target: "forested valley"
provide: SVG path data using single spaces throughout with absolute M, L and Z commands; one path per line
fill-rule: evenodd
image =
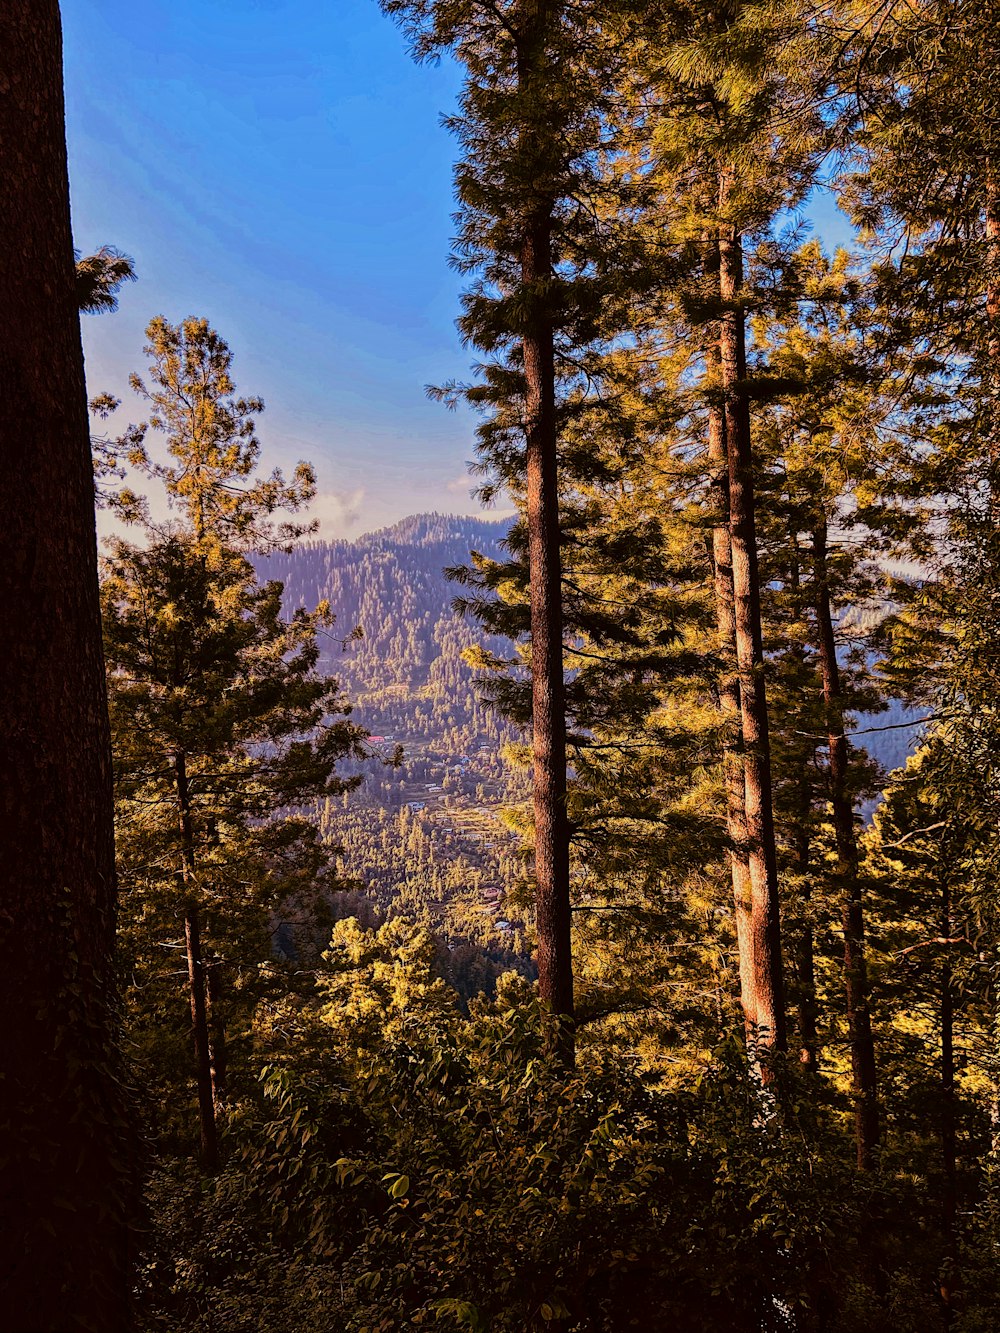
M 0 685 L 5 1048 L 0 1078 L 0 1329 L 10 1333 L 461 1333 L 926 1333 L 1000 1329 L 1000 342 L 1000 9 L 990 0 L 379 0 L 420 60 L 457 62 L 454 264 L 466 285 L 457 327 L 476 365 L 432 395 L 475 413 L 477 495 L 509 518 L 418 514 L 353 541 L 317 539 L 315 466 L 273 467 L 264 403 L 241 377 L 241 348 L 201 315 L 151 317 L 127 383 L 85 384 L 79 317 L 107 326 L 136 266 L 110 244 L 83 256 L 72 248 L 57 0 L 0 4 L 0 514 Z M 826 248 L 811 225 L 820 200 L 834 200 L 850 223 L 851 247 Z
M 328 602 L 340 630 L 320 641 L 319 670 L 335 676 L 352 704 L 352 720 L 364 728 L 366 757 L 344 761 L 339 772 L 363 780 L 353 792 L 324 801 L 316 812 L 323 841 L 340 849 L 337 864 L 342 876 L 358 885 L 337 901 L 337 913 L 357 915 L 369 924 L 388 913 L 427 927 L 438 943 L 438 967 L 464 998 L 492 988 L 495 977 L 512 970 L 533 976 L 527 917 L 530 899 L 522 840 L 503 821 L 505 812 L 527 802 L 529 785 L 523 769 L 504 759 L 504 747 L 517 744 L 519 731 L 481 701 L 476 670 L 462 655 L 483 644 L 483 635 L 452 607 L 456 589 L 445 573 L 476 550 L 495 559 L 511 523 L 421 514 L 352 542 L 304 542 L 291 552 L 267 556 L 261 569 L 281 582 L 286 608 Z M 511 642 L 494 636 L 486 641 L 496 650 L 511 649 Z

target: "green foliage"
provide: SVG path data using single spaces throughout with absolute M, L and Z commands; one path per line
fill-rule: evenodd
M 355 1333 L 413 1328 L 576 1330 L 785 1328 L 787 1309 L 801 1329 L 917 1329 L 930 1308 L 899 1232 L 882 1255 L 895 1274 L 887 1292 L 876 1293 L 868 1252 L 886 1212 L 906 1206 L 906 1183 L 858 1184 L 839 1165 L 804 1088 L 794 1134 L 781 1138 L 754 1127 L 746 1074 L 725 1050 L 698 1084 L 668 1093 L 648 1084 L 634 1062 L 590 1052 L 571 1073 L 545 1055 L 545 1017 L 522 978 L 506 977 L 493 1000 L 478 999 L 464 1018 L 437 978 L 427 935 L 401 922 L 373 933 L 343 921 L 317 980 L 318 1000 L 296 1010 L 278 1006 L 258 1028 L 263 1095 L 234 1113 L 244 1154 L 205 1192 L 165 1178 L 158 1183 L 170 1249 L 158 1258 L 165 1310 L 191 1328 L 250 1329 L 266 1310 L 275 1330 L 336 1325 Z
M 104 245 L 91 255 L 82 258 L 76 253 L 76 277 L 77 299 L 80 311 L 86 313 L 115 312 L 118 304 L 117 293 L 122 284 L 136 280 L 134 260 L 111 245 Z
M 170 503 L 199 542 L 222 544 L 243 552 L 260 552 L 289 547 L 304 533 L 315 531 L 315 525 L 275 519 L 276 512 L 298 513 L 315 495 L 315 476 L 310 464 L 298 462 L 291 482 L 276 468 L 268 477 L 252 477 L 262 449 L 256 435 L 255 417 L 265 409 L 260 397 L 235 397 L 230 348 L 205 319 L 191 317 L 175 327 L 159 315 L 146 327 L 149 386 L 139 374 L 130 375 L 131 389 L 152 408 L 148 421 L 130 427 L 119 443 L 131 466 L 163 485 Z M 155 461 L 144 448 L 149 430 L 162 436 L 171 462 Z

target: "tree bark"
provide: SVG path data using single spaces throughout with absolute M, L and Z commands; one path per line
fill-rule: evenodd
M 806 1073 L 818 1073 L 819 1040 L 818 1035 L 818 1006 L 815 971 L 815 946 L 808 879 L 810 860 L 810 840 L 807 822 L 811 806 L 811 792 L 807 779 L 802 779 L 800 822 L 795 841 L 795 867 L 802 883 L 803 919 L 796 951 L 796 979 L 798 995 L 799 1033 L 799 1064 Z
M 201 1153 L 204 1169 L 211 1174 L 218 1170 L 220 1161 L 213 1091 L 212 1058 L 207 1011 L 205 969 L 201 946 L 199 912 L 195 896 L 195 851 L 190 796 L 185 755 L 179 752 L 175 755 L 175 778 L 181 846 L 181 865 L 178 876 L 185 906 L 184 919 L 189 998 L 198 1099 Z
M 540 996 L 562 1022 L 563 1040 L 571 1052 L 574 1005 L 572 967 L 566 734 L 558 476 L 558 440 L 555 397 L 554 330 L 548 289 L 552 278 L 552 197 L 543 189 L 529 190 L 523 218 L 520 249 L 521 279 L 527 312 L 521 342 L 525 382 L 526 496 L 530 589 L 535 897 Z M 545 79 L 544 59 L 547 6 L 537 0 L 521 0 L 516 12 L 521 20 L 517 46 L 518 82 L 523 94 Z M 548 129 L 532 123 L 522 127 L 526 157 L 547 157 L 539 142 Z
M 871 1025 L 864 934 L 864 918 L 856 830 L 848 780 L 849 750 L 843 722 L 844 702 L 834 635 L 827 558 L 827 529 L 825 520 L 819 520 L 813 531 L 815 609 L 828 734 L 831 803 L 837 851 L 837 875 L 843 899 L 844 972 L 855 1113 L 855 1130 L 858 1170 L 869 1170 L 875 1167 L 880 1134 L 876 1058 Z
M 217 956 L 205 964 L 206 992 L 210 1046 L 212 1099 L 216 1114 L 226 1100 L 228 1066 L 226 1032 L 224 1018 L 223 997 L 224 989 L 222 976 L 223 960 Z
M 954 1310 L 955 1260 L 955 1228 L 957 1213 L 957 1119 L 954 1038 L 954 1004 L 953 971 L 946 945 L 942 959 L 940 985 L 941 1100 L 942 1216 L 948 1262 L 941 1287 L 946 1329 L 951 1327 Z M 945 876 L 941 885 L 940 935 L 945 941 L 953 936 L 950 882 Z
M 739 680 L 745 784 L 746 843 L 751 895 L 750 945 L 755 1032 L 750 1055 L 765 1082 L 771 1080 L 771 1055 L 786 1049 L 786 1027 L 781 952 L 779 899 L 772 798 L 769 733 L 764 668 L 749 408 L 746 390 L 745 322 L 741 304 L 742 258 L 739 238 L 724 229 L 720 236 L 720 294 L 723 303 L 719 339 L 729 476 L 731 545 L 734 594 L 734 627 Z
M 988 392 L 992 405 L 988 442 L 988 455 L 991 516 L 994 526 L 1000 526 L 1000 190 L 991 171 L 986 176 L 986 197 L 984 215 L 984 226 L 986 241 L 986 264 L 987 364 L 985 368 Z
M 1000 528 L 1000 189 L 992 165 L 987 165 L 985 176 L 985 207 L 984 211 L 987 333 L 986 362 L 984 369 L 987 391 L 992 400 L 988 441 L 988 456 L 991 518 L 994 528 Z M 995 1160 L 1000 1160 L 1000 1074 L 996 1074 L 991 1103 L 991 1154 Z M 1000 1071 L 1000 983 L 994 983 L 996 988 L 996 1009 L 994 1021 L 994 1068 Z
M 0 1099 L 0 1326 L 31 1333 L 123 1332 L 131 1327 L 132 1129 L 116 1046 L 117 1006 L 113 964 L 115 905 L 112 774 L 99 608 L 93 481 L 68 195 L 59 11 L 56 0 L 7 0 L 0 8 L 0 391 L 0 615 L 4 644 L 0 669 L 0 908 L 6 942 L 0 978 L 0 1005 L 4 1014 L 3 1093 Z
M 205 989 L 205 971 L 201 948 L 199 914 L 196 906 L 189 904 L 186 909 L 184 921 L 193 1045 L 195 1057 L 197 1090 L 198 1094 L 201 1155 L 204 1168 L 209 1173 L 217 1172 L 219 1165 L 219 1154 L 213 1091 L 212 1062 L 209 1038 Z
M 711 472 L 713 516 L 712 546 L 717 635 L 723 670 L 718 684 L 722 729 L 722 749 L 730 871 L 732 884 L 740 982 L 740 995 L 746 1039 L 751 1043 L 757 1028 L 751 947 L 752 897 L 746 846 L 745 782 L 740 709 L 739 675 L 736 666 L 735 623 L 730 524 L 729 484 L 724 412 L 721 403 L 710 403 L 708 425 L 708 455 Z
M 818 1072 L 819 1041 L 818 1036 L 818 1005 L 815 971 L 815 945 L 811 903 L 811 889 L 809 877 L 811 852 L 811 818 L 813 807 L 813 788 L 809 774 L 814 752 L 808 756 L 803 752 L 798 772 L 798 805 L 793 836 L 793 866 L 799 881 L 802 907 L 802 921 L 795 949 L 795 984 L 799 1031 L 799 1063 L 804 1072 L 814 1074 Z M 789 568 L 789 585 L 796 598 L 796 605 L 801 606 L 801 571 L 797 538 L 794 555 Z M 808 669 L 804 644 L 797 644 L 792 650 L 796 665 L 804 678 Z

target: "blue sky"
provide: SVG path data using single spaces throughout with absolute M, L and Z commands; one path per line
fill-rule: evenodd
M 143 367 L 143 329 L 151 316 L 205 315 L 234 349 L 236 387 L 266 400 L 260 431 L 268 466 L 308 458 L 317 467 L 320 493 L 316 508 L 326 536 L 350 535 L 425 509 L 477 512 L 464 464 L 473 454 L 473 421 L 425 399 L 424 385 L 468 377 L 471 358 L 453 330 L 461 281 L 448 269 L 455 142 L 438 122 L 453 106 L 460 78 L 453 65 L 414 65 L 401 34 L 370 0 L 63 0 L 68 137 L 75 238 L 84 253 L 110 242 L 135 257 L 140 282 L 124 290 L 117 315 L 84 318 L 89 388 L 125 398 L 121 416 L 141 414 L 127 387 L 127 373 Z M 821 201 L 818 221 L 833 214 L 832 202 Z
M 471 419 L 425 400 L 424 385 L 467 375 L 470 357 L 453 330 L 460 283 L 446 265 L 451 232 L 453 139 L 438 125 L 459 87 L 455 68 L 413 64 L 401 34 L 371 0 L 63 0 L 68 136 L 75 242 L 85 253 L 108 241 L 134 256 L 141 281 L 123 291 L 118 314 L 84 319 L 89 390 L 115 392 L 128 403 L 127 372 L 142 367 L 143 328 L 153 314 L 206 316 L 234 348 L 237 388 L 263 396 L 268 407 L 259 425 L 267 462 L 314 461 L 320 477 L 319 513 L 326 535 L 356 532 L 429 507 L 475 513 L 464 463 L 473 455 Z

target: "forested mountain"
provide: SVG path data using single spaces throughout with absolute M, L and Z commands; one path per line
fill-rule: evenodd
M 352 541 L 306 542 L 257 562 L 262 575 L 283 582 L 286 614 L 328 601 L 336 624 L 320 638 L 320 668 L 336 677 L 353 706 L 352 718 L 367 730 L 372 759 L 343 766 L 364 780 L 348 800 L 327 801 L 316 815 L 325 840 L 342 848 L 340 871 L 359 882 L 370 904 L 380 911 L 424 921 L 450 949 L 449 969 L 462 993 L 492 987 L 493 978 L 508 967 L 532 972 L 524 930 L 524 904 L 515 891 L 526 873 L 518 841 L 500 821 L 501 806 L 526 800 L 525 777 L 503 760 L 502 748 L 519 733 L 480 698 L 475 671 L 462 654 L 483 641 L 478 627 L 452 607 L 458 588 L 445 571 L 468 561 L 471 550 L 496 560 L 510 523 L 425 513 Z M 510 651 L 510 643 L 494 637 L 488 644 L 495 651 Z M 359 910 L 351 896 L 338 910 Z
M 456 730 L 463 740 L 499 738 L 502 731 L 494 713 L 481 707 L 471 686 L 474 672 L 461 658 L 464 650 L 482 641 L 478 627 L 451 609 L 457 589 L 445 576 L 445 569 L 467 563 L 471 549 L 497 559 L 510 520 L 490 521 L 424 513 L 351 541 L 302 542 L 289 553 L 277 552 L 258 564 L 262 575 L 282 581 L 286 610 L 328 601 L 336 619 L 335 630 L 322 640 L 322 668 L 337 676 L 360 716 L 378 734 L 398 731 L 428 737 L 445 730 Z M 356 627 L 362 633 L 359 639 L 348 638 Z

